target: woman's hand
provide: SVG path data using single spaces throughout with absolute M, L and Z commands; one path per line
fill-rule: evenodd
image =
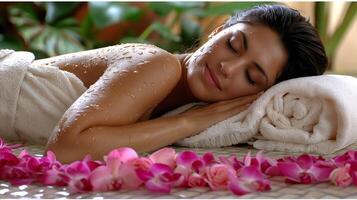
M 253 101 L 259 97 L 263 93 L 237 98 L 236 99 L 217 102 L 203 107 L 187 111 L 179 115 L 184 118 L 186 122 L 190 124 L 190 126 L 193 130 L 193 132 L 197 134 L 197 133 L 202 131 L 212 125 L 219 122 L 224 120 L 241 112 L 248 108 Z

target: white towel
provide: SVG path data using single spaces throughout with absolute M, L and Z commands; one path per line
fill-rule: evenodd
M 175 144 L 192 147 L 214 147 L 229 146 L 233 144 L 242 143 L 254 138 L 258 140 L 251 142 L 255 148 L 266 150 L 276 150 L 292 152 L 303 152 L 325 154 L 332 153 L 345 147 L 357 141 L 357 102 L 357 79 L 351 76 L 335 75 L 320 75 L 322 76 L 307 77 L 288 80 L 280 83 L 270 88 L 261 96 L 245 111 L 235 116 L 218 123 L 208 128 L 204 131 L 194 136 L 181 140 Z M 176 115 L 197 104 L 193 103 L 167 113 L 167 115 Z
M 0 137 L 4 137 L 8 140 L 22 140 L 31 143 L 45 144 L 52 131 L 64 113 L 72 104 L 86 89 L 81 80 L 71 73 L 61 70 L 57 67 L 53 66 L 35 66 L 31 65 L 34 59 L 34 55 L 29 52 L 17 52 L 10 50 L 0 50 Z

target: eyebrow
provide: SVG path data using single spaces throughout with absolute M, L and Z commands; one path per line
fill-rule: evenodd
M 254 62 L 253 61 L 253 65 L 258 69 L 258 72 L 259 70 L 264 77 L 265 77 L 267 85 L 269 82 L 269 80 L 267 75 L 263 68 L 258 63 Z M 243 45 L 245 50 L 247 51 L 248 49 L 248 43 L 246 35 L 243 31 L 239 31 L 242 33 L 243 39 Z

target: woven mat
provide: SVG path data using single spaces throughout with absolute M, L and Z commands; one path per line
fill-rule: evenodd
M 35 185 L 24 185 L 15 187 L 11 186 L 8 182 L 0 181 L 0 195 L 2 199 L 11 198 L 11 199 L 18 198 L 72 198 L 88 198 L 95 199 L 134 198 L 138 199 L 143 198 L 145 199 L 150 198 L 206 198 L 240 198 L 229 191 L 212 191 L 208 188 L 192 188 L 188 189 L 174 188 L 170 194 L 160 194 L 151 192 L 143 188 L 138 190 L 132 191 L 125 190 L 110 192 L 97 193 L 97 192 L 77 194 L 70 194 L 67 188 L 63 187 L 42 186 L 34 184 Z M 313 185 L 287 184 L 279 177 L 274 177 L 271 181 L 271 191 L 267 192 L 255 193 L 239 196 L 242 198 L 284 198 L 282 199 L 294 198 L 357 198 L 357 187 L 353 186 L 343 188 L 337 187 L 329 183 L 325 183 Z M 254 155 L 258 150 L 254 149 L 250 146 L 246 145 L 241 145 L 229 147 L 221 148 L 199 149 L 176 147 L 173 146 L 177 152 L 190 149 L 195 151 L 201 155 L 205 152 L 210 151 L 217 155 L 236 155 L 241 159 L 249 150 Z M 15 151 L 19 153 L 22 149 L 26 149 L 33 155 L 42 156 L 43 146 L 30 145 Z M 281 152 L 265 152 L 265 154 L 276 158 L 281 157 L 288 154 Z M 327 157 L 331 157 L 335 155 L 344 153 L 347 149 L 357 149 L 357 144 L 356 144 Z

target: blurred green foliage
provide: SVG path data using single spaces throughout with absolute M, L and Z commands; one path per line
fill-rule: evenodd
M 144 3 L 140 6 L 127 2 L 114 2 L 95 1 L 91 2 L 50 2 L 0 3 L 0 48 L 9 48 L 19 50 L 26 50 L 34 52 L 38 58 L 40 58 L 89 49 L 97 48 L 109 45 L 132 42 L 149 43 L 153 44 L 172 52 L 181 52 L 186 50 L 197 44 L 202 36 L 203 31 L 200 21 L 209 16 L 229 15 L 238 10 L 266 3 L 246 2 L 225 2 L 221 3 L 207 2 L 150 2 Z M 143 27 L 141 32 L 135 33 L 131 30 L 125 31 L 125 34 L 113 41 L 107 41 L 97 37 L 99 33 L 109 34 L 114 30 L 107 28 L 116 24 L 119 26 L 113 28 L 121 28 L 119 24 L 124 22 L 133 23 L 138 23 L 145 20 L 149 22 Z M 146 20 L 149 12 L 151 18 Z M 178 31 L 174 32 L 175 27 Z

